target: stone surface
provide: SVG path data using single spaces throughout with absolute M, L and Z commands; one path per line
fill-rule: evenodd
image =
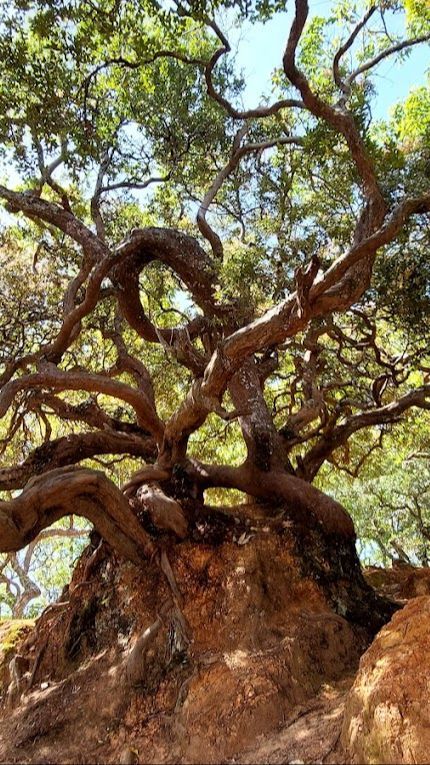
M 430 759 L 430 597 L 422 596 L 410 600 L 379 633 L 360 661 L 360 668 L 347 700 L 341 738 L 347 761 L 353 763 L 397 764 L 404 763 L 428 763 Z

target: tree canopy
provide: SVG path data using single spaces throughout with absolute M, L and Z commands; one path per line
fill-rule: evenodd
M 282 502 L 293 517 L 313 517 L 329 532 L 353 539 L 354 527 L 328 478 L 327 466 L 356 475 L 397 423 L 428 429 L 430 402 L 429 310 L 430 116 L 429 88 L 420 83 L 385 121 L 373 119 L 375 76 L 382 61 L 404 57 L 430 40 L 430 12 L 426 0 L 339 1 L 326 16 L 311 15 L 307 1 L 203 2 L 17 0 L 1 4 L 0 29 L 0 157 L 3 168 L 0 258 L 0 387 L 1 452 L 0 550 L 11 554 L 24 547 L 55 521 L 69 515 L 84 515 L 119 552 L 136 562 L 154 553 L 154 528 L 185 538 L 195 503 L 202 505 L 206 490 L 234 489 L 267 503 Z M 238 71 L 226 28 L 241 22 L 262 23 L 287 8 L 293 14 L 269 93 L 251 108 L 244 107 L 244 92 L 253 85 Z

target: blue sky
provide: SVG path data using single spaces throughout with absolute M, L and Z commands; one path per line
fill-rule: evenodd
M 241 24 L 240 29 L 229 28 L 228 37 L 233 49 L 237 49 L 237 64 L 245 72 L 249 83 L 244 98 L 244 105 L 249 108 L 258 105 L 261 94 L 270 92 L 270 75 L 273 69 L 280 66 L 285 45 L 293 15 L 293 4 L 291 1 L 289 11 L 278 15 L 264 25 Z M 374 81 L 378 93 L 373 106 L 373 117 L 378 119 L 387 117 L 392 106 L 406 97 L 411 87 L 424 84 L 426 77 L 426 71 L 430 71 L 430 45 L 424 43 L 412 48 L 408 57 L 404 62 L 394 61 L 394 57 L 381 62 L 375 70 Z M 314 15 L 328 16 L 334 0 L 310 0 L 310 18 Z M 396 17 L 396 27 L 391 26 L 391 31 L 400 33 L 402 38 L 408 38 L 403 24 Z M 345 37 L 350 30 L 346 28 Z

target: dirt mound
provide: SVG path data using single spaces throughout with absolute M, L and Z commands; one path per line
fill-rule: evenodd
M 288 521 L 255 517 L 251 520 L 220 513 L 210 519 L 200 518 L 192 541 L 164 547 L 182 597 L 182 621 L 165 615 L 162 608 L 170 591 L 155 561 L 140 568 L 118 561 L 106 545 L 88 547 L 61 602 L 46 611 L 22 650 L 37 650 L 37 663 L 32 685 L 12 715 L 4 716 L 0 758 L 4 762 L 118 762 L 122 757 L 147 762 L 218 762 L 234 757 L 251 746 L 259 735 L 266 735 L 283 726 L 298 707 L 317 695 L 325 683 L 334 683 L 355 669 L 369 638 L 364 628 L 347 621 L 338 612 L 346 601 L 347 580 L 335 572 L 330 583 L 330 561 L 321 546 L 311 562 L 305 557 Z M 157 621 L 161 624 L 154 641 L 142 657 L 138 685 L 133 685 L 126 670 L 127 660 L 136 641 Z
M 345 763 L 344 754 L 338 747 L 346 697 L 355 676 L 347 676 L 341 680 L 323 684 L 319 693 L 307 703 L 297 706 L 291 715 L 278 729 L 259 737 L 252 747 L 248 748 L 232 761 L 236 764 L 271 765 L 283 765 L 290 763 Z
M 430 748 L 430 717 L 428 705 L 428 695 L 430 684 L 430 597 L 422 596 L 412 600 L 400 611 L 396 613 L 391 622 L 384 627 L 361 659 L 359 672 L 347 700 L 342 733 L 342 742 L 349 757 L 348 761 L 354 763 L 428 763 Z

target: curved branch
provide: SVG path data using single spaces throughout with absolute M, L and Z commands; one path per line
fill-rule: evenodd
M 396 422 L 404 412 L 413 407 L 430 410 L 430 385 L 425 385 L 409 392 L 397 400 L 383 406 L 356 414 L 347 418 L 345 422 L 322 436 L 304 457 L 302 464 L 302 474 L 305 479 L 311 481 L 317 474 L 324 461 L 338 448 L 347 442 L 351 435 L 370 426 Z
M 355 27 L 344 44 L 340 47 L 335 55 L 333 62 L 333 74 L 336 85 L 343 90 L 344 88 L 344 84 L 340 76 L 339 65 L 341 59 L 353 44 L 357 36 L 377 9 L 375 5 L 372 5 L 361 20 Z
M 173 229 L 151 227 L 144 229 L 135 229 L 127 239 L 116 250 L 118 256 L 124 259 L 123 264 L 112 271 L 112 279 L 117 288 L 117 296 L 121 312 L 130 325 L 143 338 L 149 342 L 160 343 L 171 350 L 179 362 L 183 363 L 200 376 L 204 370 L 206 361 L 203 355 L 194 347 L 192 340 L 202 334 L 208 327 L 208 318 L 222 318 L 229 314 L 229 308 L 217 303 L 215 297 L 216 276 L 211 259 L 195 238 Z M 156 327 L 146 316 L 140 297 L 139 275 L 143 268 L 154 260 L 158 260 L 173 270 L 190 291 L 195 301 L 204 311 L 205 316 L 197 316 L 184 326 L 169 329 Z
M 44 356 L 50 361 L 58 363 L 66 350 L 79 332 L 81 320 L 92 311 L 98 301 L 102 282 L 114 265 L 121 261 L 121 255 L 111 253 L 104 242 L 71 213 L 54 203 L 45 201 L 33 193 L 12 191 L 0 185 L 0 194 L 8 203 L 7 208 L 14 212 L 22 212 L 31 219 L 37 219 L 51 224 L 68 235 L 83 248 L 85 255 L 84 262 L 77 276 L 71 281 L 65 295 L 63 309 L 63 322 L 56 338 L 53 342 L 41 347 L 38 352 L 30 355 L 12 365 L 8 371 L 7 378 L 10 378 L 18 366 Z M 84 298 L 77 306 L 75 301 L 78 290 L 88 280 Z
M 40 475 L 56 468 L 75 464 L 98 455 L 109 454 L 123 454 L 143 458 L 151 462 L 156 456 L 156 446 L 154 440 L 150 438 L 143 439 L 131 434 L 119 433 L 108 430 L 96 431 L 98 432 L 72 434 L 49 441 L 36 448 L 21 465 L 0 469 L 0 490 L 13 490 L 23 488 L 29 479 L 33 476 Z
M 44 364 L 38 372 L 19 377 L 5 384 L 0 393 L 0 418 L 4 416 L 17 393 L 24 390 L 30 390 L 36 388 L 48 388 L 61 391 L 66 390 L 81 390 L 102 393 L 124 401 L 130 404 L 136 412 L 139 425 L 153 434 L 157 441 L 161 440 L 164 430 L 164 426 L 157 414 L 154 407 L 144 392 L 119 381 L 113 380 L 101 374 L 89 373 L 82 370 L 71 370 L 67 371 L 59 370 L 54 364 Z
M 79 90 L 84 89 L 84 118 L 87 114 L 87 105 L 89 90 L 92 80 L 96 78 L 99 73 L 111 66 L 118 66 L 132 70 L 135 70 L 143 66 L 153 63 L 162 58 L 172 58 L 183 63 L 204 67 L 207 63 L 203 60 L 198 58 L 190 58 L 178 52 L 163 49 L 155 52 L 150 58 L 139 61 L 131 61 L 121 56 L 108 59 L 94 68 L 84 80 L 80 86 Z
M 45 405 L 50 410 L 63 420 L 78 422 L 83 422 L 94 428 L 100 428 L 109 429 L 116 432 L 132 434 L 141 439 L 148 438 L 149 433 L 135 423 L 124 421 L 114 417 L 109 416 L 98 404 L 92 397 L 76 405 L 74 405 L 53 394 L 34 390 L 30 395 L 26 402 L 26 411 L 32 411 L 39 412 L 41 406 Z M 46 410 L 42 410 L 44 414 L 50 414 Z
M 343 94 L 339 102 L 339 106 L 343 108 L 351 93 L 351 83 L 360 75 L 374 67 L 383 60 L 395 53 L 429 40 L 430 34 L 420 36 L 420 37 L 408 39 L 394 44 L 382 51 L 371 59 L 358 67 L 343 80 L 340 75 L 339 67 L 340 59 L 348 50 L 352 45 L 358 34 L 377 9 L 377 6 L 372 5 L 362 19 L 356 26 L 346 42 L 340 47 L 335 56 L 333 62 L 333 74 L 336 85 L 340 88 Z
M 209 465 L 205 465 L 195 460 L 190 460 L 190 471 L 193 476 L 204 488 L 215 487 L 235 488 L 257 498 L 268 500 L 280 501 L 287 507 L 288 513 L 292 518 L 303 521 L 310 517 L 314 517 L 324 528 L 327 533 L 353 538 L 355 535 L 353 523 L 345 509 L 336 501 L 301 479 L 283 472 L 274 470 L 267 472 L 258 470 L 253 466 L 244 465 L 237 467 Z
M 407 219 L 414 214 L 423 214 L 430 211 L 430 192 L 419 197 L 405 199 L 395 207 L 393 211 L 380 228 L 366 238 L 354 245 L 343 255 L 338 258 L 329 268 L 321 279 L 317 280 L 310 291 L 310 299 L 314 304 L 318 303 L 319 309 L 328 310 L 323 306 L 335 297 L 337 304 L 333 306 L 333 310 L 344 307 L 342 302 L 339 302 L 340 292 L 348 293 L 342 280 L 352 269 L 354 265 L 370 256 L 374 255 L 379 248 L 393 241 L 402 228 Z M 330 289 L 337 285 L 336 291 Z M 359 297 L 360 292 L 354 299 Z
M 204 16 L 203 21 L 213 30 L 220 41 L 222 46 L 215 51 L 210 59 L 205 65 L 204 73 L 205 77 L 208 95 L 225 110 L 228 115 L 235 120 L 259 119 L 271 116 L 286 108 L 305 108 L 304 102 L 294 99 L 286 99 L 280 100 L 268 106 L 260 106 L 252 109 L 242 110 L 237 109 L 223 96 L 216 90 L 213 80 L 213 72 L 219 60 L 232 49 L 228 40 L 216 22 Z
M 218 260 L 223 258 L 223 248 L 221 239 L 208 223 L 206 219 L 206 215 L 210 206 L 215 199 L 224 182 L 233 172 L 237 167 L 241 159 L 248 154 L 262 152 L 267 149 L 280 145 L 292 144 L 295 145 L 303 145 L 303 141 L 300 137 L 288 136 L 284 136 L 255 143 L 246 144 L 242 146 L 239 144 L 249 128 L 246 124 L 237 132 L 233 141 L 232 153 L 228 162 L 217 175 L 204 197 L 199 208 L 196 221 L 201 234 L 207 239 L 211 246 L 214 255 Z
M 309 287 L 306 312 L 301 310 L 296 292 L 252 322 L 229 335 L 213 354 L 202 378 L 195 381 L 185 399 L 166 424 L 164 442 L 165 458 L 168 462 L 172 457 L 172 449 L 183 455 L 189 435 L 204 422 L 208 413 L 216 410 L 229 380 L 240 367 L 245 359 L 258 351 L 277 345 L 304 328 L 312 317 L 321 316 L 338 309 L 345 309 L 358 299 L 369 284 L 370 272 L 367 267 L 361 272 L 351 274 L 353 265 L 376 254 L 378 248 L 394 239 L 410 215 L 430 211 L 430 193 L 419 198 L 407 199 L 397 206 L 388 220 L 377 232 L 349 250 L 346 254 L 338 258 L 328 270 Z
M 130 280 L 126 280 L 126 271 L 135 278 L 143 267 L 154 260 L 158 260 L 166 265 L 174 271 L 184 283 L 190 291 L 197 304 L 210 315 L 217 313 L 214 296 L 216 276 L 212 262 L 208 255 L 194 237 L 174 229 L 151 227 L 143 229 L 134 229 L 128 238 L 117 247 L 115 253 L 124 260 L 124 264 L 116 268 L 113 275 L 125 290 L 124 282 L 130 287 Z
M 61 518 L 70 515 L 76 515 L 87 518 L 107 542 L 119 553 L 139 566 L 144 558 L 151 557 L 155 552 L 154 546 L 134 515 L 127 500 L 118 488 L 101 472 L 87 469 L 67 467 L 55 470 L 33 479 L 28 483 L 20 496 L 9 501 L 0 501 L 0 552 L 12 552 L 21 549 L 34 539 L 40 532 Z
M 352 114 L 344 110 L 332 107 L 317 94 L 313 92 L 305 75 L 296 65 L 296 51 L 308 17 L 308 0 L 295 0 L 295 17 L 293 21 L 283 59 L 284 72 L 290 81 L 299 91 L 303 99 L 304 104 L 315 117 L 323 119 L 335 130 L 343 135 L 346 141 L 357 170 L 362 182 L 365 194 L 371 204 L 369 212 L 371 213 L 367 228 L 367 234 L 381 225 L 385 209 L 385 202 L 379 186 L 373 165 L 370 160 Z
M 417 38 L 413 38 L 405 40 L 393 45 L 382 51 L 370 60 L 359 67 L 350 74 L 345 81 L 347 86 L 348 86 L 361 74 L 371 69 L 384 59 L 395 53 L 418 44 L 429 41 L 430 39 L 430 32 L 429 34 L 423 35 Z
M 29 218 L 41 220 L 58 228 L 83 247 L 86 251 L 91 252 L 96 259 L 103 259 L 108 253 L 108 249 L 96 235 L 70 212 L 55 203 L 44 200 L 32 192 L 16 192 L 0 185 L 0 197 L 7 201 L 7 209 L 13 212 L 22 212 Z

